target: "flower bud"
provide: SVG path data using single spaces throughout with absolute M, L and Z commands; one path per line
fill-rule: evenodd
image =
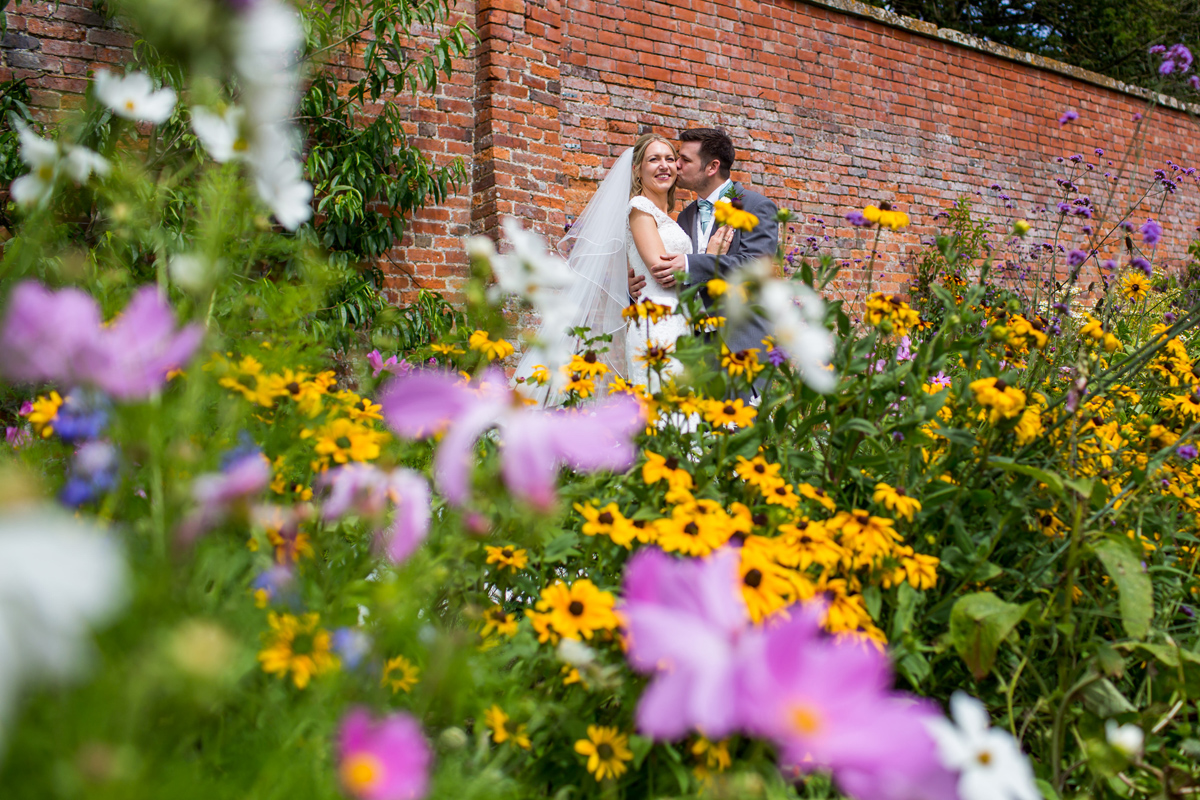
M 1025 220 L 1017 220 L 1013 225 L 1013 234 L 1020 236 L 1025 236 L 1031 228 L 1030 223 Z

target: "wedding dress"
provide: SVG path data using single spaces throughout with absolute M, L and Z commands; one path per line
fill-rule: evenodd
M 650 392 L 659 390 L 659 370 L 664 378 L 677 374 L 683 369 L 681 363 L 672 356 L 661 369 L 650 369 L 644 358 L 651 347 L 673 352 L 677 339 L 690 333 L 686 319 L 676 311 L 679 303 L 678 288 L 664 288 L 656 282 L 636 247 L 627 218 L 626 227 L 626 250 L 629 266 L 647 281 L 639 299 L 672 308 L 672 313 L 656 321 L 635 318 L 627 324 L 625 347 L 625 377 L 630 383 L 645 385 Z M 648 198 L 640 195 L 629 199 L 628 207 L 650 214 L 654 218 L 666 255 L 690 254 L 692 250 L 691 240 L 683 229 Z

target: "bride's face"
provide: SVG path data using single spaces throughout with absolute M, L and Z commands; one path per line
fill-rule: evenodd
M 657 193 L 664 194 L 674 185 L 677 175 L 677 163 L 673 149 L 666 143 L 659 141 L 654 141 L 647 146 L 640 168 L 640 174 L 643 188 Z

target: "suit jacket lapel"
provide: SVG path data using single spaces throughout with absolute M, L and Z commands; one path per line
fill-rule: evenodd
M 678 223 L 691 240 L 694 251 L 696 246 L 695 233 L 695 220 L 698 207 L 697 202 L 693 201 L 679 214 Z

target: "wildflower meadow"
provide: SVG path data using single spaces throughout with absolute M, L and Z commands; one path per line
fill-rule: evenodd
M 300 55 L 342 35 L 329 11 L 268 0 L 193 3 L 186 15 L 164 0 L 119 3 L 154 57 L 123 72 L 97 69 L 84 108 L 54 125 L 37 125 L 14 100 L 2 136 L 13 220 L 0 273 L 0 769 L 4 798 L 718 798 L 851 798 L 885 800 L 1184 797 L 1200 792 L 1199 718 L 1200 400 L 1200 243 L 1183 256 L 1160 253 L 1165 207 L 1194 199 L 1200 178 L 1192 167 L 1137 162 L 1137 151 L 1061 155 L 1054 199 L 1036 211 L 1006 208 L 1000 185 L 960 199 L 936 219 L 940 234 L 910 252 L 905 293 L 878 292 L 873 276 L 902 269 L 886 244 L 915 221 L 884 201 L 816 221 L 780 209 L 778 254 L 683 292 L 679 309 L 635 301 L 625 312 L 631 326 L 682 313 L 694 334 L 644 354 L 654 389 L 614 376 L 602 357 L 614 337 L 579 328 L 566 348 L 532 338 L 514 319 L 551 317 L 573 275 L 552 245 L 509 218 L 501 241 L 466 239 L 472 269 L 460 307 L 427 292 L 403 308 L 386 308 L 353 267 L 404 225 L 368 220 L 369 204 L 396 187 L 339 191 L 337 146 L 306 146 L 297 118 L 317 85 Z M 806 233 L 837 225 L 865 252 L 863 281 L 839 277 L 850 261 Z M 757 314 L 771 330 L 759 349 L 730 351 L 721 334 Z M 399 18 L 383 0 L 363 11 L 382 38 L 439 16 Z M 1161 47 L 1164 81 L 1193 82 L 1190 51 Z M 765 223 L 726 199 L 715 208 L 717 222 L 748 232 Z M 509 379 L 518 349 L 542 358 L 530 380 Z M 452 189 L 453 171 L 426 175 L 429 202 Z M 457 27 L 435 48 L 462 49 Z M 368 227 L 373 245 L 347 243 Z

